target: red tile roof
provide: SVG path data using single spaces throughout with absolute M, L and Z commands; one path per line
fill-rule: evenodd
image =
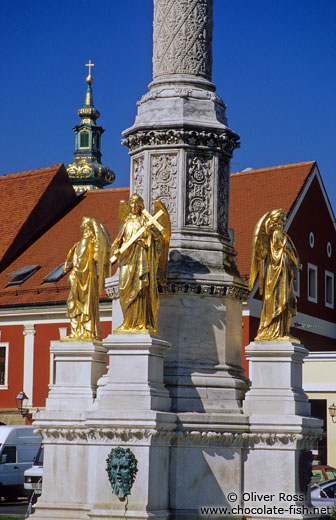
M 250 271 L 252 234 L 259 218 L 268 211 L 278 208 L 283 208 L 287 215 L 296 200 L 307 178 L 313 169 L 315 162 L 299 163 L 239 172 L 231 174 L 230 201 L 230 226 L 235 230 L 235 245 L 238 255 L 238 267 L 242 277 L 248 278 Z
M 3 307 L 16 305 L 55 304 L 64 302 L 67 298 L 69 291 L 69 287 L 66 276 L 55 283 L 42 284 L 44 277 L 65 261 L 68 251 L 81 237 L 80 227 L 83 216 L 93 217 L 106 226 L 110 233 L 113 240 L 118 233 L 118 208 L 120 200 L 129 198 L 129 188 L 94 190 L 85 193 L 78 197 L 72 209 L 56 222 L 53 226 L 28 248 L 0 274 L 0 306 Z M 20 268 L 37 264 L 42 267 L 20 286 L 5 288 L 11 279 L 6 275 Z
M 76 194 L 71 184 L 63 165 L 59 164 L 46 168 L 19 173 L 0 176 L 0 197 L 2 208 L 2 217 L 0 221 L 0 270 L 4 268 L 58 218 L 63 213 L 76 201 Z

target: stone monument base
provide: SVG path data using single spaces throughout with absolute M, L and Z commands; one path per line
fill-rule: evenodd
M 250 440 L 244 456 L 244 494 L 242 495 L 244 506 L 260 512 L 263 508 L 263 514 L 253 514 L 253 518 L 278 518 L 289 519 L 315 518 L 310 505 L 309 485 L 312 459 L 311 450 L 313 441 L 320 437 L 322 421 L 311 417 L 309 401 L 302 388 L 302 370 L 303 360 L 309 353 L 302 345 L 287 341 L 277 342 L 253 342 L 246 349 L 252 383 L 251 389 L 247 392 L 243 408 L 245 413 L 249 415 L 249 424 Z
M 95 408 L 107 410 L 153 410 L 170 411 L 171 405 L 169 394 L 163 383 L 163 372 L 164 358 L 170 347 L 169 343 L 158 337 L 147 334 L 111 334 L 104 341 L 104 346 L 108 349 L 109 365 L 109 372 L 98 381 L 97 400 L 95 404 Z
M 93 403 L 96 396 L 98 378 L 102 376 L 106 370 L 107 356 L 107 349 L 101 342 L 73 340 L 69 341 L 64 340 L 62 341 L 52 341 L 50 348 L 52 371 L 52 381 L 46 404 L 46 410 L 71 410 L 88 409 Z

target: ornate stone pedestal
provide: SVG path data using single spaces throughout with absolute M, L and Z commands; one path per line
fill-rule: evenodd
M 96 396 L 98 378 L 104 374 L 106 370 L 107 356 L 107 350 L 103 343 L 86 341 L 52 341 L 50 345 L 52 381 L 46 405 L 47 410 L 61 410 L 88 409 L 91 407 Z
M 303 359 L 308 355 L 308 351 L 302 345 L 289 342 L 257 342 L 251 344 L 245 349 L 250 369 L 250 377 L 252 381 L 252 387 L 245 397 L 244 408 L 245 413 L 251 414 L 280 416 L 289 415 L 297 415 L 310 417 L 310 405 L 307 397 L 302 388 L 302 369 Z
M 146 334 L 111 334 L 104 341 L 104 345 L 108 349 L 109 365 L 108 374 L 102 377 L 98 383 L 99 388 L 95 408 L 107 410 L 150 410 L 171 411 L 171 402 L 168 391 L 163 384 L 163 370 L 164 358 L 170 347 L 169 343 L 159 338 Z
M 308 514 L 310 469 L 312 460 L 311 450 L 313 443 L 320 435 L 323 422 L 310 416 L 310 405 L 302 387 L 302 366 L 304 357 L 309 353 L 302 345 L 289 342 L 256 342 L 249 345 L 246 350 L 249 362 L 252 385 L 244 401 L 244 412 L 249 415 L 249 445 L 245 452 L 244 475 L 244 507 L 270 508 L 265 514 L 254 514 L 253 518 L 314 518 L 314 514 Z M 270 511 L 272 507 L 283 509 L 279 514 Z M 265 495 L 272 496 L 271 500 Z

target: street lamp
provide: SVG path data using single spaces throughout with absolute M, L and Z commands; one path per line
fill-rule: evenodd
M 23 418 L 25 418 L 30 422 L 32 422 L 32 415 L 27 407 L 27 406 L 29 399 L 28 397 L 23 390 L 16 396 L 16 402 L 17 408 L 20 412 Z
M 329 413 L 332 419 L 332 422 L 335 423 L 336 421 L 336 406 L 333 402 L 333 404 L 329 406 L 328 411 L 329 409 Z

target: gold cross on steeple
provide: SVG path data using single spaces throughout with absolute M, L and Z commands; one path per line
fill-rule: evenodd
M 88 64 L 85 64 L 85 66 L 89 67 L 89 77 L 91 74 L 91 67 L 95 66 L 94 65 L 93 62 L 92 64 L 90 59 Z

